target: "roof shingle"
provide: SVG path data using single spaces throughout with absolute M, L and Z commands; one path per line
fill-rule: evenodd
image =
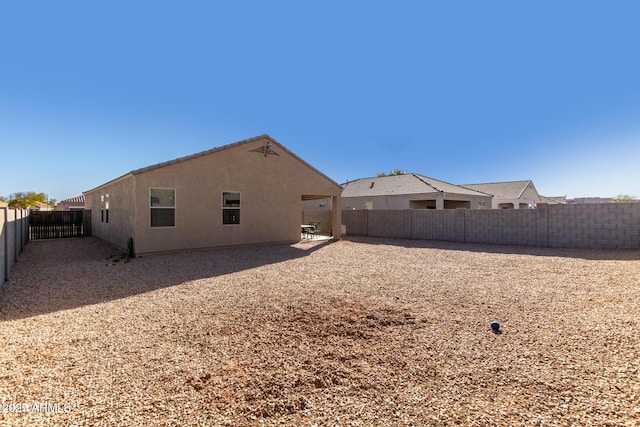
M 363 178 L 348 182 L 343 185 L 342 197 L 384 196 L 393 195 L 420 194 L 429 193 L 449 193 L 486 196 L 487 194 L 472 189 L 466 188 L 418 174 L 408 173 L 410 174 L 369 178 Z
M 490 194 L 499 199 L 519 199 L 529 184 L 533 182 L 529 180 L 524 180 L 522 181 L 498 182 L 494 183 L 464 184 L 462 186 L 470 189 L 479 191 Z

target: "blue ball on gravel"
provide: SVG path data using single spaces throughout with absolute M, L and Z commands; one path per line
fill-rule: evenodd
M 497 322 L 492 322 L 491 325 L 490 324 L 492 330 L 497 331 L 500 329 L 500 324 Z

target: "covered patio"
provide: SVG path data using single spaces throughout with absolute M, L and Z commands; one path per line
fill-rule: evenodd
M 340 239 L 342 232 L 341 205 L 340 196 L 320 195 L 301 195 L 301 240 L 327 240 L 333 238 Z M 319 208 L 314 205 L 317 200 Z

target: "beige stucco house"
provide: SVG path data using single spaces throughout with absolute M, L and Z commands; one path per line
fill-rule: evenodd
M 85 200 L 84 195 L 78 196 L 62 200 L 63 201 L 58 202 L 56 206 L 58 211 L 84 210 Z
M 541 203 L 552 204 L 567 204 L 567 200 L 566 196 L 546 196 L 540 195 L 541 201 Z
M 342 209 L 351 210 L 367 209 L 376 210 L 431 209 L 455 209 L 459 208 L 476 209 L 490 208 L 492 196 L 472 189 L 465 188 L 421 175 L 411 173 L 401 175 L 366 178 L 351 181 L 343 185 L 342 200 Z
M 35 202 L 37 203 L 33 206 L 31 206 L 28 208 L 32 211 L 50 211 L 52 210 L 51 205 L 48 204 L 43 202 Z
M 331 198 L 334 206 L 340 206 L 341 187 L 266 134 L 178 159 L 132 171 L 120 177 L 84 193 L 86 210 L 91 210 L 93 235 L 101 238 L 122 249 L 126 248 L 129 237 L 133 239 L 136 254 L 143 254 L 193 249 L 281 242 L 297 242 L 301 239 L 302 200 Z M 331 232 L 334 238 L 340 238 L 341 211 L 335 208 L 331 215 Z
M 522 181 L 514 181 L 491 183 L 467 184 L 461 185 L 464 187 L 493 195 L 492 209 L 526 209 L 535 208 L 537 204 L 541 202 L 541 198 L 531 180 L 524 180 Z

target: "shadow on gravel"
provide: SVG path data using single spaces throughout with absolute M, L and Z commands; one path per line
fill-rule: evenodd
M 342 239 L 365 244 L 379 244 L 397 246 L 408 248 L 427 248 L 459 251 L 504 254 L 517 254 L 547 257 L 559 257 L 595 260 L 636 261 L 640 260 L 640 250 L 636 249 L 585 249 L 563 248 L 543 248 L 527 246 L 448 242 L 440 241 L 415 240 L 391 238 L 380 238 L 360 236 L 344 236 Z
M 331 241 L 295 245 L 279 244 L 194 251 L 141 257 L 127 262 L 118 260 L 120 253 L 105 242 L 93 237 L 30 241 L 20 256 L 13 270 L 9 281 L 0 287 L 0 321 L 20 319 L 95 304 L 107 302 L 177 285 L 192 280 L 214 277 L 304 257 L 328 245 Z

